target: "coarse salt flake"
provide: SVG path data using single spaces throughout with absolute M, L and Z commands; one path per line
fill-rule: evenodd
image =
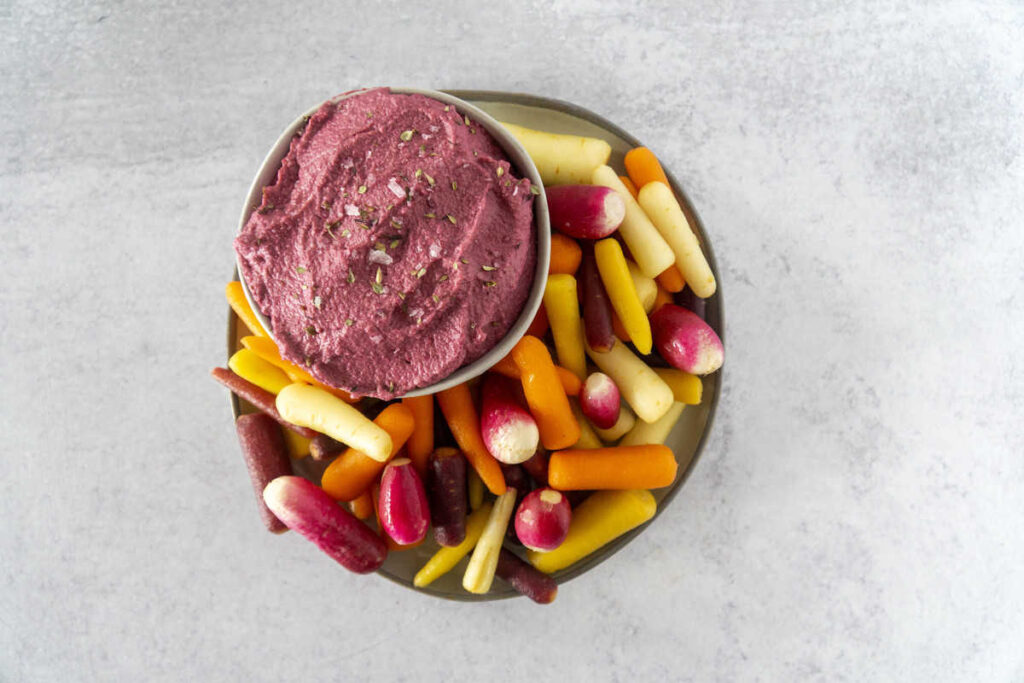
M 387 187 L 396 197 L 401 198 L 405 198 L 406 194 L 404 189 L 398 182 L 396 178 L 393 177 L 389 179 Z

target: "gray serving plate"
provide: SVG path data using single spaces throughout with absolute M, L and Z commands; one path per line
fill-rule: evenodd
M 584 108 L 564 101 L 524 94 L 473 90 L 446 90 L 449 94 L 471 103 L 496 119 L 551 132 L 584 135 L 606 139 L 612 147 L 611 166 L 624 174 L 623 158 L 628 149 L 644 144 L 615 124 Z M 668 509 L 669 504 L 678 493 L 695 467 L 713 423 L 723 380 L 722 370 L 703 379 L 703 399 L 700 405 L 687 407 L 665 443 L 673 449 L 680 466 L 676 479 L 670 486 L 653 491 L 659 507 L 654 519 L 622 536 L 571 567 L 553 574 L 558 583 L 563 584 L 591 570 L 631 542 Z M 438 548 L 429 536 L 427 541 L 414 549 L 391 553 L 379 573 L 386 578 L 411 589 L 446 599 L 469 601 L 493 600 L 517 596 L 516 592 L 500 580 L 495 580 L 490 593 L 483 595 L 470 594 L 461 587 L 461 579 L 468 559 L 464 559 L 452 571 L 426 588 L 415 589 L 411 578 Z M 665 168 L 670 183 L 703 246 L 704 252 L 718 281 L 718 292 L 707 301 L 706 320 L 725 342 L 721 281 L 711 245 L 702 223 L 687 196 L 668 168 Z M 227 343 L 228 356 L 241 347 L 238 341 L 245 331 L 229 308 Z M 322 467 L 307 458 L 294 462 L 296 472 L 318 482 Z M 235 417 L 253 409 L 231 394 L 232 413 Z M 261 532 L 254 513 L 253 533 Z M 658 145 L 651 142 L 650 146 L 657 153 Z

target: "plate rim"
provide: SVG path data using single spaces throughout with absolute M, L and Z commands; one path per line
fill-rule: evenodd
M 559 586 L 595 568 L 619 552 L 657 520 L 670 505 L 691 476 L 703 452 L 714 426 L 725 378 L 724 366 L 716 372 L 716 389 L 708 405 L 708 413 L 704 428 L 695 446 L 692 457 L 684 470 L 666 493 L 651 519 L 620 536 L 570 567 L 551 574 Z M 643 146 L 643 142 L 607 118 L 582 106 L 564 100 L 525 93 L 486 90 L 442 88 L 438 90 L 475 105 L 481 102 L 493 102 L 526 106 L 557 111 L 585 120 L 617 136 L 634 147 Z M 706 258 L 717 282 L 716 292 L 708 301 L 707 306 L 714 311 L 718 324 L 713 327 L 725 346 L 726 340 L 725 327 L 724 296 L 717 261 L 703 222 L 689 197 L 668 167 L 664 169 L 672 190 L 681 201 L 698 234 Z M 503 593 L 473 594 L 451 594 L 430 590 L 430 586 L 416 588 L 407 580 L 393 575 L 381 568 L 374 573 L 391 582 L 418 593 L 456 602 L 488 602 L 522 596 L 511 588 Z M 237 319 L 229 305 L 228 311 L 227 348 L 229 357 L 233 353 L 237 331 Z M 239 398 L 229 391 L 233 417 L 237 419 L 240 414 Z M 236 267 L 232 279 L 239 279 Z

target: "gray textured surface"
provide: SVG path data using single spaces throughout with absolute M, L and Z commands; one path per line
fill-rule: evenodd
M 0 472 L 0 680 L 35 680 L 532 679 L 711 680 L 1024 680 L 1024 440 L 1020 426 L 1024 387 L 1023 129 L 1024 11 L 1016 3 L 773 3 L 689 2 L 684 10 L 641 3 L 516 3 L 511 12 L 435 3 L 260 3 L 246 9 L 203 3 L 0 3 L 0 254 L 2 445 Z M 720 255 L 728 321 L 728 376 L 718 422 L 702 463 L 669 512 L 626 551 L 565 588 L 554 606 L 542 609 L 522 600 L 481 606 L 434 602 L 378 579 L 347 576 L 294 535 L 275 539 L 260 531 L 222 393 L 204 375 L 223 359 L 224 286 L 238 204 L 265 149 L 296 112 L 336 92 L 366 83 L 519 90 L 571 100 L 600 112 L 649 142 L 688 187 Z

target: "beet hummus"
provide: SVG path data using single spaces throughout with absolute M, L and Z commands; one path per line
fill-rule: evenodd
M 308 369 L 319 381 L 357 394 L 389 399 L 440 380 L 493 348 L 517 319 L 531 288 L 536 262 L 536 240 L 530 182 L 514 173 L 504 152 L 485 130 L 446 103 L 423 96 L 373 89 L 323 104 L 294 139 L 273 184 L 264 188 L 262 203 L 252 214 L 235 242 L 243 277 L 260 311 L 266 316 L 283 357 Z

